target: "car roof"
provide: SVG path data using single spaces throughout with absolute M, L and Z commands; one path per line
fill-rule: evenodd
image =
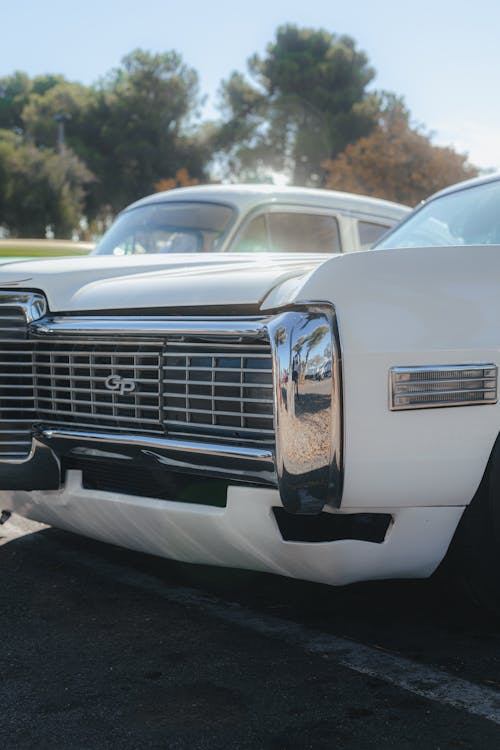
M 322 208 L 338 209 L 349 212 L 383 216 L 399 220 L 411 210 L 408 206 L 381 199 L 339 191 L 297 187 L 281 187 L 269 185 L 221 184 L 219 185 L 204 185 L 180 188 L 153 194 L 133 203 L 127 210 L 140 206 L 173 201 L 219 202 L 243 210 L 248 210 L 263 203 L 285 203 L 291 205 L 301 205 L 305 204 Z
M 480 185 L 500 181 L 500 172 L 496 172 L 489 175 L 474 178 L 459 182 L 445 188 L 433 194 L 424 201 L 428 202 L 442 196 Z

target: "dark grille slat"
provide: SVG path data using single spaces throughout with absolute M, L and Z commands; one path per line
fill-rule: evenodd
M 0 325 L 0 335 L 1 339 L 10 340 L 14 339 L 21 340 L 26 339 L 27 333 L 27 324 L 25 315 L 21 307 L 10 306 L 6 306 L 1 308 Z
M 123 422 L 130 426 L 132 431 L 137 432 L 137 423 L 144 423 L 152 425 L 159 425 L 158 417 L 149 419 L 142 416 L 137 418 L 130 416 L 122 416 L 117 413 L 113 414 L 100 414 L 100 420 L 104 423 L 106 420 L 106 424 L 98 425 L 100 427 L 104 427 L 110 430 L 114 427 L 114 421 Z M 52 416 L 66 416 L 68 421 L 68 426 L 77 426 L 68 420 L 81 416 L 92 416 L 92 412 L 72 412 L 62 409 L 54 409 L 46 410 L 48 420 L 52 423 Z M 41 409 L 38 412 L 39 415 L 44 415 L 45 411 Z M 132 423 L 134 423 L 134 428 L 132 429 Z M 142 430 L 145 432 L 149 432 L 149 430 Z M 108 408 L 112 408 L 111 403 Z
M 198 372 L 213 372 L 214 368 L 210 367 L 203 367 L 193 366 L 192 369 Z M 216 368 L 218 372 L 239 372 L 240 370 L 236 368 L 227 368 L 222 367 Z M 271 371 L 267 369 L 259 369 L 255 368 L 248 372 L 255 373 L 268 373 Z M 181 367 L 172 365 L 164 365 L 164 370 L 170 369 L 175 370 L 183 369 Z M 237 385 L 241 385 L 240 383 Z
M 193 358 L 199 360 L 208 360 L 215 356 L 219 358 L 224 358 L 234 360 L 242 359 L 242 358 L 254 361 L 258 361 L 266 365 L 270 355 L 269 350 L 267 353 L 261 352 L 256 353 L 239 349 L 230 350 L 228 345 L 219 348 L 215 341 L 209 350 L 195 350 L 185 351 L 180 349 L 173 344 L 169 343 L 169 347 L 167 353 L 167 358 Z M 230 367 L 234 368 L 234 364 Z
M 173 420 L 169 420 L 169 425 L 187 428 L 191 426 L 194 428 L 202 427 L 204 432 L 206 430 L 210 433 L 220 432 L 220 427 L 217 425 L 188 423 L 184 421 Z M 256 429 L 241 427 L 238 428 L 235 432 L 244 434 L 255 433 Z M 273 435 L 275 430 L 262 428 L 257 431 L 259 435 Z M 198 429 L 188 432 L 189 435 L 199 434 Z M 182 431 L 177 429 L 175 432 L 176 436 Z M 174 430 L 169 430 L 169 434 L 173 434 Z M 237 440 L 238 440 L 238 436 L 230 436 Z
M 92 344 L 87 344 L 88 348 L 73 349 L 74 344 L 70 342 L 63 342 L 58 339 L 58 344 L 68 348 L 65 350 L 61 350 L 56 352 L 51 348 L 46 348 L 42 345 L 37 346 L 37 352 L 42 356 L 44 355 L 49 357 L 54 355 L 63 356 L 70 354 L 74 357 L 87 357 L 92 350 L 92 347 L 95 346 L 95 355 L 101 357 L 133 357 L 136 352 L 133 349 L 117 348 L 121 346 L 125 347 L 126 344 L 115 344 L 112 350 L 108 343 L 104 349 L 98 348 L 103 345 L 97 340 Z M 149 345 L 142 342 L 136 342 L 135 346 L 141 346 L 141 354 L 145 357 L 154 356 L 155 352 L 142 350 L 143 346 Z M 81 342 L 78 343 L 81 347 Z
M 58 427 L 62 429 L 74 430 L 91 432 L 96 434 L 103 433 L 121 433 L 129 435 L 150 435 L 156 437 L 165 437 L 164 429 L 157 420 L 152 420 L 149 429 L 139 429 L 138 426 L 133 424 L 133 420 L 129 419 L 123 424 L 119 421 L 111 423 L 114 417 L 109 417 L 107 426 L 102 425 L 97 428 L 95 422 L 79 420 L 74 422 L 70 422 L 66 419 L 61 418 L 61 416 L 68 415 L 66 411 L 61 414 L 56 414 L 49 419 L 44 420 L 52 427 Z M 146 421 L 142 419 L 140 421 L 142 425 Z
M 75 363 L 71 361 L 71 366 L 73 370 L 85 369 L 89 369 L 89 364 Z M 147 371 L 158 372 L 158 365 L 141 365 L 141 370 Z M 109 370 L 110 364 L 93 364 L 92 369 L 97 371 L 100 370 Z M 54 368 L 66 368 L 70 365 L 66 363 L 53 363 Z M 41 366 L 48 365 L 48 363 L 41 363 Z M 126 367 L 126 364 L 121 366 Z M 0 365 L 2 364 L 0 361 Z
M 273 383 L 246 383 L 225 381 L 221 381 L 216 384 L 227 387 L 246 388 L 258 388 L 269 389 L 273 387 Z M 163 383 L 170 385 L 176 384 L 183 385 L 202 385 L 209 384 L 210 381 L 197 380 L 163 379 Z
M 190 401 L 197 400 L 205 400 L 209 398 L 216 401 L 233 402 L 242 402 L 242 399 L 245 404 L 257 403 L 262 404 L 272 404 L 274 403 L 272 399 L 250 398 L 245 397 L 244 399 L 222 395 L 220 396 L 216 395 L 208 397 L 207 395 L 201 394 L 192 395 L 189 396 Z M 173 398 L 180 398 L 180 395 L 175 394 L 170 397 L 170 403 Z M 175 407 L 177 411 L 179 407 Z
M 135 402 L 128 403 L 124 401 L 118 405 L 111 398 L 106 401 L 99 401 L 79 399 L 63 398 L 57 396 L 57 400 L 53 396 L 44 397 L 37 396 L 36 400 L 39 404 L 39 413 L 46 410 L 40 406 L 41 402 L 53 403 L 55 399 L 58 404 L 73 404 L 78 407 L 85 406 L 99 406 L 103 408 L 113 408 L 117 411 L 113 416 L 120 419 L 118 409 L 127 410 L 132 410 L 136 408 Z M 145 405 L 141 403 L 140 408 L 141 411 L 152 411 L 156 413 L 156 418 L 154 421 L 158 422 L 158 406 Z M 57 413 L 57 409 L 51 408 L 50 413 Z M 68 413 L 68 410 L 61 409 L 59 413 Z
M 242 418 L 240 417 L 270 418 L 273 416 L 263 413 L 255 413 L 240 411 L 229 411 L 217 410 L 217 416 L 228 416 Z M 212 410 L 192 407 L 184 407 L 176 406 L 171 409 L 177 412 L 188 412 L 191 414 L 201 414 L 212 413 Z M 190 401 L 194 399 L 191 398 Z

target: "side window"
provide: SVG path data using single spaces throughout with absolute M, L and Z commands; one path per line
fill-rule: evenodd
M 264 215 L 259 215 L 250 221 L 237 240 L 235 245 L 230 248 L 230 252 L 269 252 L 269 247 L 266 223 Z
M 341 247 L 338 223 L 335 217 L 324 214 L 310 214 L 298 212 L 286 212 L 271 212 L 268 216 L 272 250 L 276 252 L 300 252 L 323 253 L 333 253 L 341 251 Z
M 362 249 L 368 249 L 380 238 L 387 232 L 390 227 L 389 225 L 366 221 L 358 221 L 357 224 L 358 230 L 359 244 Z

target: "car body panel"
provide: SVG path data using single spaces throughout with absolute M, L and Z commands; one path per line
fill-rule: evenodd
M 335 299 L 343 358 L 345 433 L 345 470 L 343 508 L 362 504 L 409 506 L 466 504 L 471 501 L 481 480 L 500 426 L 500 404 L 393 412 L 388 409 L 388 371 L 395 366 L 500 362 L 500 296 L 497 291 L 500 274 L 500 246 L 415 248 L 358 253 L 339 258 L 337 262 L 327 261 L 294 292 L 294 300 Z
M 183 307 L 187 304 L 204 306 L 258 304 L 273 286 L 291 278 L 305 275 L 324 260 L 324 256 L 275 254 L 257 257 L 252 254 L 224 255 L 215 253 L 211 254 L 168 255 L 88 256 L 83 258 L 51 259 L 38 262 L 6 264 L 0 267 L 0 286 L 43 287 L 52 311 L 67 310 L 97 310 L 150 307 Z

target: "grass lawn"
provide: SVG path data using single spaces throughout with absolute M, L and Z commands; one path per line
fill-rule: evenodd
M 94 248 L 94 243 L 84 243 L 61 240 L 54 240 L 9 239 L 5 240 L 0 240 L 0 258 L 18 258 L 60 257 L 72 255 L 86 255 Z

